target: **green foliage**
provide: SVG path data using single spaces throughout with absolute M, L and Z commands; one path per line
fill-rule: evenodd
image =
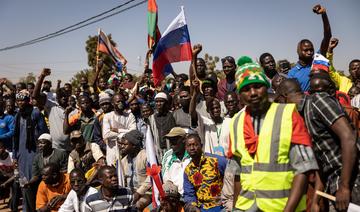
M 88 38 L 85 43 L 86 44 L 85 49 L 87 53 L 88 59 L 88 65 L 92 68 L 88 69 L 84 69 L 78 72 L 72 77 L 71 82 L 71 83 L 74 88 L 79 86 L 79 83 L 82 76 L 86 76 L 88 78 L 89 84 L 93 83 L 95 78 L 96 72 L 96 64 L 100 70 L 99 78 L 104 77 L 107 79 L 110 77 L 113 72 L 114 63 L 113 62 L 111 58 L 107 55 L 103 53 L 99 52 L 99 59 L 98 63 L 96 62 L 97 58 L 97 49 L 98 37 L 99 36 L 96 35 L 92 36 L 88 36 Z M 109 33 L 108 37 L 111 43 L 116 47 L 116 43 L 112 40 L 111 35 Z
M 204 58 L 204 59 L 206 63 L 207 68 L 210 72 L 214 72 L 217 73 L 222 71 L 217 69 L 216 70 L 216 65 L 220 60 L 218 56 L 212 56 L 207 53 L 205 53 Z
M 71 85 L 72 83 L 73 88 L 79 87 L 80 85 L 80 81 L 81 77 L 86 76 L 90 84 L 91 83 L 94 81 L 95 76 L 95 72 L 93 70 L 89 69 L 85 69 L 83 70 L 82 70 L 78 72 L 73 76 L 71 80 Z
M 85 48 L 88 55 L 88 64 L 92 69 L 95 73 L 97 62 L 96 64 L 97 55 L 96 57 L 97 48 L 98 36 L 96 35 L 94 36 L 88 36 L 88 40 L 86 42 L 86 46 Z M 99 52 L 99 61 L 98 65 L 101 70 L 99 77 L 100 78 L 102 77 L 109 78 L 113 72 L 113 68 L 115 64 L 113 62 L 111 58 L 107 55 L 103 53 Z M 111 35 L 109 33 L 108 37 L 112 45 L 116 46 L 116 43 L 112 40 Z M 89 81 L 90 83 L 90 78 Z
M 29 73 L 28 74 L 26 77 L 21 77 L 19 81 L 19 82 L 23 82 L 27 84 L 28 83 L 34 83 L 36 82 L 36 78 L 33 72 Z

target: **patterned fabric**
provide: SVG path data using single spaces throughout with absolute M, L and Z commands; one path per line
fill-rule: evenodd
M 269 89 L 270 85 L 270 84 L 263 70 L 259 64 L 255 63 L 246 63 L 238 68 L 235 75 L 237 90 L 238 91 L 242 89 L 245 86 L 252 83 L 261 83 L 268 87 Z
M 200 208 L 207 209 L 213 208 L 221 205 L 220 195 L 223 184 L 223 178 L 227 162 L 225 158 L 216 155 L 210 154 L 203 154 L 200 160 L 200 165 L 196 166 L 192 161 L 185 169 L 184 178 L 184 200 L 186 204 L 191 204 Z
M 319 164 L 319 166 L 323 174 L 322 176 L 327 183 L 326 188 L 332 194 L 334 194 L 338 188 L 342 167 L 341 152 L 340 139 L 330 130 L 330 126 L 334 124 L 336 120 L 343 116 L 348 118 L 337 100 L 325 92 L 316 93 L 306 98 L 304 109 L 304 118 L 309 131 L 312 137 L 313 148 Z
M 119 188 L 112 200 L 107 201 L 103 196 L 102 192 L 100 187 L 100 190 L 96 193 L 91 195 L 86 199 L 85 212 L 93 211 L 96 212 L 120 212 L 133 211 L 131 210 L 131 206 L 133 199 L 133 195 L 130 189 L 126 188 Z
M 175 184 L 178 188 L 179 193 L 182 195 L 184 191 L 183 187 L 184 177 L 183 177 L 186 166 L 190 163 L 191 159 L 191 158 L 187 152 L 185 150 L 185 153 L 182 159 L 178 158 L 171 148 L 164 154 L 162 162 L 162 172 L 163 182 L 170 181 Z
M 172 149 L 168 151 L 164 154 L 164 156 L 162 162 L 162 173 L 164 173 L 171 167 L 174 162 L 182 162 L 188 159 L 191 159 L 190 156 L 186 150 L 182 159 L 180 159 L 178 158 L 175 153 L 174 154 Z

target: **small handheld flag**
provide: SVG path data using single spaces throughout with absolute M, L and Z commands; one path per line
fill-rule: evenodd
M 311 70 L 322 70 L 328 72 L 329 72 L 329 67 L 330 65 L 329 60 L 322 55 L 318 53 L 317 52 L 314 56 L 313 62 L 312 65 Z

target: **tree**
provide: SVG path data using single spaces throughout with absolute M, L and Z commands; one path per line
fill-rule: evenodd
M 98 36 L 96 35 L 94 36 L 88 36 L 88 40 L 86 42 L 86 46 L 85 48 L 88 55 L 88 64 L 92 69 L 94 73 L 96 69 L 96 60 L 97 58 L 96 53 L 98 40 Z M 107 55 L 103 53 L 99 52 L 99 67 L 101 67 L 100 77 L 102 77 L 109 78 L 113 72 L 115 64 L 114 63 L 112 59 Z M 112 40 L 111 35 L 109 33 L 108 37 L 112 45 L 116 46 L 116 43 Z M 90 80 L 89 78 L 89 82 L 91 82 Z M 80 73 L 84 74 L 81 72 L 80 72 Z
M 220 72 L 220 70 L 216 69 L 216 63 L 220 62 L 219 61 L 219 57 L 217 56 L 212 56 L 207 53 L 206 54 L 205 52 L 204 59 L 206 63 L 207 69 L 213 72 Z
M 216 73 L 217 77 L 220 79 L 221 79 L 225 78 L 225 74 L 220 70 L 216 69 L 216 65 L 220 60 L 218 56 L 212 56 L 207 53 L 205 53 L 204 58 L 207 68 L 208 72 L 211 72 Z
M 30 83 L 34 83 L 36 82 L 36 78 L 33 72 L 31 72 L 25 77 L 21 77 L 19 81 L 22 82 L 27 83 L 25 84 Z
M 79 87 L 80 85 L 80 83 L 81 77 L 86 76 L 90 84 L 91 83 L 92 83 L 95 77 L 95 72 L 91 69 L 85 69 L 83 70 L 82 70 L 78 72 L 73 76 L 71 80 L 71 85 L 72 83 L 73 88 Z

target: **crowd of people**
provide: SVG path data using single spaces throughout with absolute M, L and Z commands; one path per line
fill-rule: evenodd
M 90 85 L 86 76 L 81 78 L 79 87 L 73 88 L 71 84 L 58 82 L 53 91 L 51 81 L 45 80 L 52 72 L 46 67 L 40 72 L 36 83 L 18 83 L 14 86 L 5 78 L 0 79 L 0 195 L 2 199 L 10 197 L 9 208 L 17 212 L 20 204 L 26 212 L 73 211 L 155 211 L 172 212 L 191 211 L 345 211 L 350 203 L 360 204 L 359 145 L 358 140 L 360 121 L 360 60 L 356 59 L 349 63 L 349 77 L 337 72 L 333 63 L 334 50 L 339 41 L 333 37 L 325 8 L 317 4 L 312 10 L 323 18 L 324 35 L 319 51 L 315 52 L 311 40 L 301 40 L 297 47 L 298 61 L 293 68 L 287 60 L 282 60 L 277 63 L 271 53 L 263 53 L 259 58 L 259 64 L 245 55 L 236 60 L 231 55 L 221 59 L 224 78 L 219 79 L 217 74 L 206 69 L 206 61 L 198 56 L 202 49 L 201 44 L 193 45 L 192 59 L 188 74 L 178 74 L 174 72 L 157 87 L 153 85 L 152 71 L 146 63 L 144 72 L 137 82 L 129 72 L 112 78 L 96 77 L 94 83 Z M 154 180 L 149 172 L 149 147 L 153 147 L 160 169 L 161 187 L 154 188 Z M 334 202 L 319 195 L 318 190 L 336 197 Z

